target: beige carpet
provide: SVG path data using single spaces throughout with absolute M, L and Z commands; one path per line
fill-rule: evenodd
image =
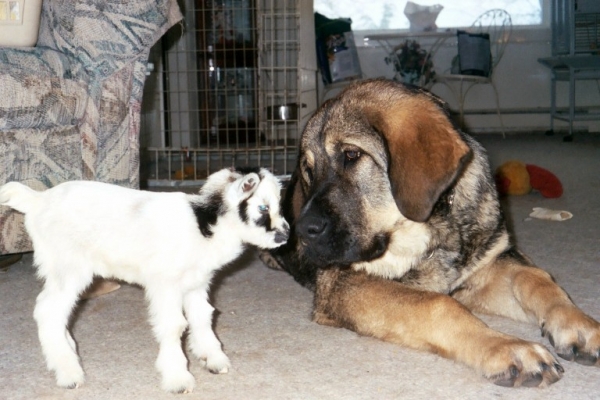
M 219 275 L 213 290 L 214 304 L 219 311 L 216 321 L 216 330 L 234 366 L 228 375 L 213 375 L 202 369 L 198 361 L 191 359 L 190 368 L 198 382 L 194 394 L 180 395 L 184 399 L 575 399 L 600 399 L 600 368 L 585 367 L 563 360 L 564 378 L 547 389 L 507 389 L 490 384 L 467 367 L 433 355 L 408 350 L 344 330 L 320 326 L 310 321 L 312 294 L 297 284 L 286 273 L 269 270 L 257 261 L 253 252 L 248 252 L 241 260 Z M 41 286 L 31 265 L 32 255 L 28 253 L 22 261 L 0 276 L 0 399 L 174 399 L 178 396 L 160 392 L 158 374 L 154 368 L 157 347 L 147 322 L 143 293 L 139 288 L 126 285 L 116 292 L 82 303 L 74 320 L 73 331 L 87 376 L 85 386 L 74 390 L 56 389 L 53 375 L 46 371 L 32 316 L 35 298 Z M 565 192 L 562 198 L 549 201 L 538 194 L 510 198 L 507 207 L 520 245 L 538 264 L 546 267 L 579 305 L 596 319 L 600 317 L 600 136 L 579 135 L 574 143 L 563 143 L 558 136 L 529 135 L 501 137 L 492 135 L 478 137 L 490 151 L 494 165 L 512 158 L 539 165 L 555 172 L 564 184 Z M 495 317 L 483 317 L 491 326 L 500 330 L 549 345 L 536 327 Z M 526 219 L 531 209 L 537 206 L 571 211 L 575 217 L 563 223 Z

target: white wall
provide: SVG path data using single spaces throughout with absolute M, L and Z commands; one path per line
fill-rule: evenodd
M 499 93 L 501 108 L 506 111 L 510 109 L 529 110 L 541 109 L 541 113 L 515 114 L 504 114 L 504 124 L 508 131 L 544 131 L 549 129 L 550 85 L 550 70 L 538 63 L 537 58 L 551 56 L 551 35 L 549 27 L 527 28 L 515 28 L 502 60 L 495 71 L 494 76 Z M 495 114 L 480 115 L 468 114 L 473 111 L 496 109 L 492 88 L 487 85 L 480 85 L 470 91 L 465 103 L 467 125 L 472 132 L 490 131 L 497 132 L 500 125 L 498 118 Z M 386 51 L 379 45 L 370 40 L 366 46 L 362 38 L 369 33 L 357 31 L 355 35 L 362 70 L 365 77 L 393 76 L 392 66 L 385 63 Z M 578 81 L 576 85 L 576 106 L 600 106 L 600 81 Z M 445 46 L 438 51 L 433 61 L 436 71 L 443 71 L 449 67 L 452 58 L 457 52 L 455 40 L 448 40 Z M 568 83 L 559 81 L 557 91 L 558 107 L 568 107 Z M 433 92 L 447 101 L 453 109 L 457 109 L 455 100 L 444 85 L 437 84 L 432 88 Z M 592 132 L 600 132 L 600 123 L 596 121 L 581 121 L 574 124 L 575 130 L 582 129 Z M 555 131 L 568 131 L 568 126 L 566 122 L 555 120 Z M 426 44 L 426 39 L 422 38 L 418 41 Z

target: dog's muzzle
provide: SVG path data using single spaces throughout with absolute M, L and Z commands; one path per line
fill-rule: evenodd
M 301 217 L 296 224 L 296 233 L 305 256 L 321 266 L 336 264 L 348 265 L 357 262 L 369 261 L 381 257 L 386 251 L 389 239 L 387 235 L 377 235 L 366 241 L 346 229 L 341 229 L 332 218 L 322 216 L 314 212 L 309 212 Z
M 307 216 L 299 221 L 297 228 L 297 233 L 299 237 L 306 239 L 310 241 L 318 240 L 323 237 L 327 237 L 329 234 L 331 224 L 323 218 L 310 216 Z

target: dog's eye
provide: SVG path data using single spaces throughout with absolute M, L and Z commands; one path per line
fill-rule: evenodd
M 354 161 L 360 157 L 361 155 L 360 151 L 354 150 L 347 150 L 349 151 L 345 151 L 345 154 L 346 160 L 350 161 Z
M 348 150 L 344 151 L 344 165 L 345 167 L 357 161 L 361 156 L 361 152 L 358 150 Z
M 269 212 L 269 206 L 267 205 L 259 205 L 258 208 L 259 212 L 263 214 L 265 214 Z

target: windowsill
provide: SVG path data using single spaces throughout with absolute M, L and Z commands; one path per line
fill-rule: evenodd
M 539 42 L 543 42 L 550 43 L 551 39 L 551 30 L 549 26 L 543 25 L 538 25 L 534 26 L 514 26 L 512 32 L 509 43 L 521 44 Z M 369 30 L 353 31 L 356 46 L 360 48 L 379 48 L 383 46 L 376 40 L 364 40 L 370 36 L 386 34 L 407 34 L 411 31 L 407 29 L 399 29 L 397 30 Z M 460 30 L 468 29 L 468 27 L 456 27 L 454 28 L 440 28 L 440 31 L 453 30 Z M 429 33 L 425 32 L 422 36 L 423 40 L 430 40 Z M 414 37 L 419 37 L 419 33 L 413 33 Z

